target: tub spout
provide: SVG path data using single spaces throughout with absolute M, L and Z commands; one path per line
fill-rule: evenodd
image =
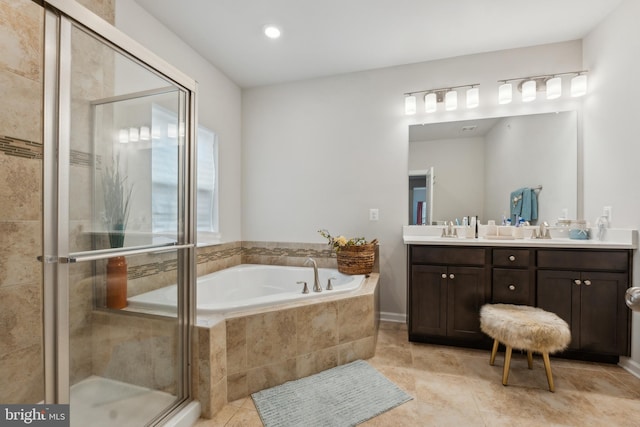
M 322 290 L 319 279 L 317 263 L 316 262 L 313 258 L 308 258 L 305 262 L 304 264 L 305 266 L 311 263 L 313 267 L 314 273 L 314 284 L 313 291 L 316 292 L 321 292 Z

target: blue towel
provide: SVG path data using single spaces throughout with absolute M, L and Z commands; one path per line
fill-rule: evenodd
M 538 219 L 537 194 L 535 191 L 527 187 L 514 190 L 510 195 L 510 209 L 511 217 L 516 219 L 521 216 L 526 221 L 533 221 Z

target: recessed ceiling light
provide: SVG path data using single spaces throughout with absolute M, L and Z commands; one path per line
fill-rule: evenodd
M 268 38 L 275 39 L 279 38 L 281 35 L 281 31 L 279 27 L 272 25 L 268 25 L 264 27 L 264 33 Z

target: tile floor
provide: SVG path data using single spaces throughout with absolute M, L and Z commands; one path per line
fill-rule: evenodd
M 556 393 L 549 392 L 542 360 L 539 355 L 534 356 L 534 370 L 527 370 L 526 355 L 514 352 L 509 379 L 509 386 L 505 387 L 501 385 L 503 353 L 498 353 L 495 366 L 489 366 L 489 351 L 459 348 L 407 342 L 406 325 L 382 322 L 380 326 L 375 357 L 367 361 L 411 395 L 414 399 L 360 425 L 364 426 L 554 426 L 640 426 L 640 380 L 618 366 L 551 358 Z M 212 420 L 199 419 L 197 427 L 247 427 L 263 426 L 250 397 L 227 404 Z

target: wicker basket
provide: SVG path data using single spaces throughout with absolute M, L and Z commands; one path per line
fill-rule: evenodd
M 378 242 L 374 241 L 370 243 L 356 246 L 346 246 L 341 248 L 339 252 L 337 252 L 337 262 L 339 272 L 350 275 L 363 274 L 370 274 L 373 269 L 375 258 L 375 248 Z

